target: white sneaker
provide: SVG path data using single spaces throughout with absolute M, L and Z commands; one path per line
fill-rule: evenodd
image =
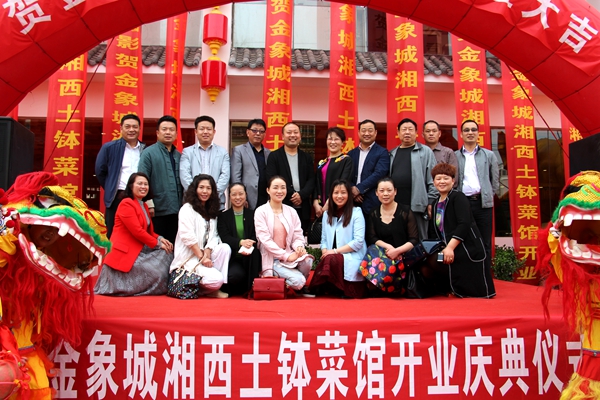
M 217 298 L 228 298 L 229 296 L 228 294 L 219 290 L 215 290 L 217 291 L 211 292 L 205 295 L 206 297 Z

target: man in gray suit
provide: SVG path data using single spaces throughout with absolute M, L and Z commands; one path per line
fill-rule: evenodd
M 181 157 L 180 168 L 180 179 L 185 192 L 195 176 L 202 173 L 211 175 L 215 179 L 221 204 L 220 209 L 225 209 L 225 192 L 229 183 L 230 175 L 230 158 L 227 150 L 220 146 L 213 144 L 213 139 L 216 132 L 215 125 L 215 120 L 209 116 L 201 116 L 195 119 L 195 129 L 198 143 L 184 149 Z
M 248 142 L 233 148 L 231 163 L 231 183 L 243 183 L 246 187 L 248 208 L 254 209 L 267 202 L 268 198 L 266 191 L 267 182 L 266 171 L 266 165 L 270 150 L 265 148 L 262 144 L 265 136 L 266 124 L 264 120 L 260 119 L 254 119 L 249 121 L 246 133 L 248 138 Z

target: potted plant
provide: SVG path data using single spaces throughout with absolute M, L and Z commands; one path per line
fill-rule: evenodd
M 495 255 L 492 261 L 492 270 L 496 279 L 507 281 L 514 281 L 514 275 L 517 270 L 525 265 L 525 261 L 519 258 L 513 247 L 504 245 L 502 246 L 495 246 Z

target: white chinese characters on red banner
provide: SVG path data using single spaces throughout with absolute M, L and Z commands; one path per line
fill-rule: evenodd
M 75 349 L 65 345 L 52 357 L 62 373 L 52 380 L 60 398 L 142 398 L 165 399 L 204 398 L 327 398 L 331 399 L 416 398 L 438 395 L 445 399 L 462 398 L 487 399 L 491 397 L 546 399 L 556 399 L 578 362 L 581 342 L 568 338 L 559 320 L 552 326 L 522 328 L 490 322 L 483 323 L 475 328 L 466 328 L 462 322 L 443 321 L 448 330 L 421 321 L 418 329 L 380 325 L 361 330 L 342 324 L 302 330 L 282 329 L 280 321 L 270 321 L 240 334 L 239 324 L 232 320 L 208 329 L 204 321 L 191 321 L 183 330 L 171 330 L 162 323 L 155 322 L 133 330 L 127 321 L 116 320 L 85 330 L 83 346 Z
M 535 131 L 533 108 L 531 104 L 532 92 L 532 84 L 524 75 L 516 70 L 514 76 L 506 64 L 502 62 L 502 79 L 505 128 L 506 149 L 511 222 L 515 250 L 520 258 L 525 261 L 525 265 L 517 271 L 515 281 L 536 285 L 540 282 L 535 270 L 537 250 L 538 232 L 541 225 L 538 171 L 537 142 Z
M 73 195 L 82 198 L 83 156 L 85 129 L 85 98 L 87 54 L 83 54 L 70 62 L 62 66 L 49 80 L 48 93 L 49 93 L 45 143 L 44 150 L 44 170 L 55 174 L 58 178 L 59 184 Z
M 404 118 L 410 118 L 416 122 L 418 127 L 423 126 L 424 121 L 425 95 L 423 60 L 423 29 L 422 24 L 412 21 L 407 18 L 386 14 L 387 26 L 387 40 L 388 46 L 387 51 L 388 63 L 387 86 L 387 148 L 393 148 L 401 143 L 397 132 L 397 125 Z M 422 136 L 418 134 L 418 140 L 423 141 Z
M 331 2 L 330 7 L 331 12 L 330 19 L 331 28 L 330 45 L 330 61 L 331 59 L 329 86 L 329 126 L 342 128 L 346 135 L 346 143 L 343 152 L 347 152 L 355 147 L 358 140 L 358 100 L 356 82 L 356 68 L 355 64 L 356 36 L 355 7 L 351 5 Z
M 267 0 L 266 37 L 264 70 L 263 117 L 267 125 L 264 146 L 272 150 L 279 148 L 283 143 L 281 138 L 282 128 L 286 123 L 292 121 L 291 84 L 291 66 L 293 10 L 293 2 L 289 0 Z
M 452 54 L 454 73 L 454 86 L 457 120 L 457 125 L 459 129 L 464 120 L 475 120 L 479 126 L 479 146 L 491 149 L 491 139 L 489 119 L 489 110 L 487 84 L 486 55 L 485 50 L 457 37 L 452 34 Z M 459 149 L 462 145 L 462 138 L 459 133 L 458 138 Z
M 104 134 L 102 139 L 103 143 L 120 138 L 120 119 L 127 114 L 135 114 L 139 116 L 142 123 L 140 127 L 140 140 L 143 132 L 143 94 L 142 73 L 141 28 L 136 28 L 114 38 L 108 45 L 106 61 L 105 88 L 103 130 Z

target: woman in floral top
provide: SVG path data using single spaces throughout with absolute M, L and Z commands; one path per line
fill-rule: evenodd
M 351 158 L 342 153 L 346 137 L 344 131 L 336 127 L 328 129 L 327 136 L 327 145 L 329 152 L 329 156 L 319 162 L 317 167 L 313 206 L 317 217 L 321 217 L 323 213 L 328 207 L 328 195 L 330 191 L 332 183 L 337 180 L 344 180 L 351 181 L 353 166 L 353 162 Z

